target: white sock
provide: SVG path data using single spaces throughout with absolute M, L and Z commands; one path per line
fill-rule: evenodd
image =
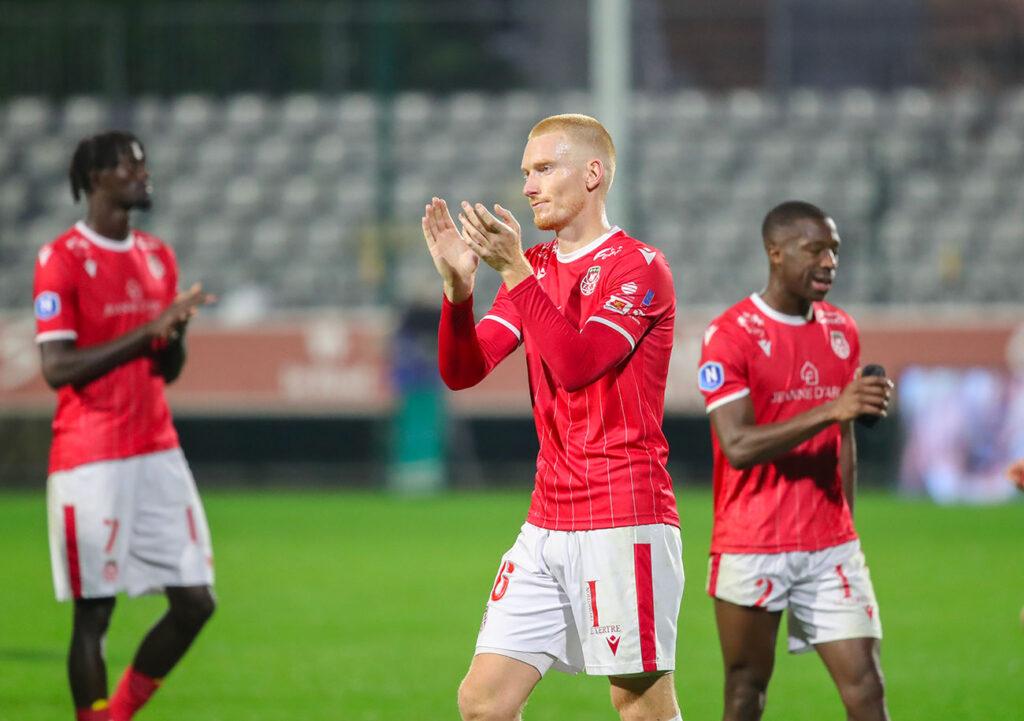
M 670 719 L 667 720 L 669 721 L 682 721 L 682 715 L 680 714 Z

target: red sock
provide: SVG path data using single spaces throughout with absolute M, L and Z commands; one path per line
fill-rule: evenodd
M 161 680 L 150 678 L 136 671 L 133 667 L 129 666 L 125 671 L 119 682 L 115 691 L 110 700 L 110 721 L 130 721 L 136 712 L 146 703 L 161 684 Z
M 106 699 L 94 703 L 92 708 L 84 709 L 76 709 L 76 721 L 111 721 L 110 712 Z

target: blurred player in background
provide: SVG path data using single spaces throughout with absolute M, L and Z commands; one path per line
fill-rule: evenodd
M 177 295 L 177 268 L 173 252 L 159 239 L 131 229 L 130 211 L 151 206 L 151 192 L 142 144 L 131 134 L 111 131 L 82 140 L 74 152 L 70 172 L 73 199 L 86 195 L 88 216 L 39 251 L 35 272 L 34 302 L 43 377 L 58 394 L 48 479 L 48 522 L 53 575 L 57 599 L 74 601 L 73 627 L 67 669 L 78 720 L 100 721 L 131 719 L 181 658 L 214 610 L 212 552 L 205 514 L 170 417 L 163 386 L 177 378 L 185 361 L 184 329 L 199 307 L 214 300 L 197 286 Z M 169 610 L 147 634 L 108 703 L 104 642 L 117 592 L 133 595 L 163 591 L 169 600 Z
M 762 235 L 770 266 L 767 287 L 721 314 L 705 332 L 699 378 L 714 434 L 714 522 L 707 592 L 713 597 L 725 671 L 725 720 L 760 719 L 774 662 L 776 638 L 783 608 L 788 610 L 789 651 L 796 653 L 816 649 L 836 684 L 850 720 L 888 719 L 880 659 L 881 627 L 873 588 L 852 520 L 856 479 L 856 453 L 853 422 L 860 415 L 885 416 L 892 386 L 884 377 L 859 376 L 859 335 L 851 317 L 824 301 L 836 273 L 840 241 L 834 222 L 819 207 L 793 200 L 775 207 L 764 219 Z
M 531 396 L 540 445 L 535 486 L 528 516 L 512 549 L 504 555 L 490 596 L 472 664 L 458 694 L 463 719 L 517 719 L 532 690 L 549 669 L 610 676 L 612 703 L 624 720 L 680 719 L 673 678 L 677 618 L 684 584 L 677 510 L 670 477 L 666 471 L 667 445 L 661 429 L 667 371 L 673 336 L 675 297 L 670 270 L 663 254 L 609 225 L 604 205 L 615 167 L 614 146 L 605 129 L 594 118 L 563 114 L 545 119 L 532 128 L 523 156 L 524 189 L 539 229 L 556 232 L 557 238 L 522 252 L 520 226 L 509 211 L 495 204 L 495 216 L 480 204 L 463 203 L 458 232 L 444 201 L 434 198 L 422 220 L 425 239 L 445 286 L 438 353 L 442 378 L 452 390 L 473 386 L 522 343 L 526 351 Z M 504 282 L 490 310 L 474 325 L 472 291 L 480 259 L 500 273 Z
M 1018 489 L 1024 491 L 1024 459 L 1018 459 L 1009 466 L 1006 471 L 1006 474 L 1010 481 L 1016 485 Z

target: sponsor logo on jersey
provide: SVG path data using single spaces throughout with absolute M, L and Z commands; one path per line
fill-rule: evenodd
M 629 282 L 622 285 L 620 291 L 625 295 L 633 295 L 637 293 L 638 289 L 637 284 L 633 282 Z
M 738 325 L 751 335 L 762 338 L 766 335 L 764 328 L 765 323 L 763 318 L 756 313 L 744 312 L 736 320 Z
M 34 306 L 36 318 L 42 321 L 47 321 L 52 319 L 59 315 L 61 310 L 61 304 L 59 295 L 51 291 L 44 291 L 37 296 L 34 302 Z
M 592 295 L 596 289 L 601 270 L 601 266 L 591 266 L 581 281 L 580 286 L 581 293 L 584 295 Z
M 818 370 L 814 364 L 807 360 L 800 370 L 800 378 L 807 386 L 816 386 L 819 382 L 819 375 Z
M 846 325 L 846 320 L 842 314 L 836 311 L 827 311 L 819 309 L 815 311 L 815 318 L 817 322 L 830 325 Z
M 611 257 L 615 255 L 622 250 L 622 246 L 619 246 L 615 248 L 606 248 L 599 251 L 595 254 L 594 259 L 600 260 Z
M 645 247 L 638 250 L 643 256 L 647 264 L 650 265 L 653 261 L 656 256 L 656 251 Z
M 136 301 L 140 300 L 143 296 L 143 291 L 142 287 L 138 281 L 132 278 L 129 278 L 126 283 L 125 289 L 128 296 L 131 300 Z
M 535 272 L 535 277 L 539 280 L 545 277 L 546 275 L 546 267 L 541 267 L 540 269 Z
M 641 306 L 645 307 L 649 307 L 652 302 L 655 295 L 653 289 L 649 289 L 641 302 Z
M 851 350 L 848 342 L 843 332 L 836 330 L 830 331 L 830 341 L 831 347 L 837 357 L 844 360 L 849 358 Z
M 159 280 L 165 276 L 166 270 L 164 265 L 160 259 L 154 254 L 147 254 L 147 263 L 149 270 L 153 277 Z
M 700 366 L 698 374 L 699 388 L 704 391 L 710 392 L 718 389 L 724 384 L 724 372 L 722 364 L 714 361 L 709 361 Z
M 605 309 L 613 311 L 623 315 L 627 314 L 633 307 L 633 304 L 627 300 L 612 294 L 604 306 Z

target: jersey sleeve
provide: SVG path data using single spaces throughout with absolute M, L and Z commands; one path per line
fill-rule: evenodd
M 632 351 L 647 331 L 657 320 L 674 307 L 675 301 L 674 285 L 668 264 L 663 255 L 648 248 L 629 250 L 616 266 L 607 283 L 602 286 L 603 296 L 596 312 L 585 323 L 597 323 L 607 326 L 626 338 Z M 656 253 L 653 257 L 644 253 Z
M 473 321 L 472 299 L 456 304 L 443 297 L 438 339 L 438 359 L 440 375 L 447 386 L 453 390 L 459 390 L 473 386 L 487 376 L 493 368 L 519 346 L 521 333 L 509 327 L 506 314 L 490 319 L 486 316 L 476 325 Z
M 711 324 L 705 332 L 698 375 L 698 386 L 705 398 L 707 414 L 721 406 L 750 394 L 747 348 L 749 340 L 735 333 L 734 327 L 729 325 L 727 321 L 720 318 Z
M 504 329 L 515 337 L 516 347 L 522 342 L 523 335 L 522 330 L 522 319 L 504 283 L 502 283 L 490 308 L 477 325 L 478 331 L 494 337 L 500 337 L 500 334 L 495 334 L 496 326 Z
M 74 276 L 65 258 L 56 249 L 55 243 L 44 245 L 37 256 L 34 277 L 33 295 L 37 334 L 35 342 L 40 343 L 57 340 L 75 340 L 78 336 L 76 310 L 76 286 Z
M 849 342 L 851 350 L 849 361 L 849 370 L 847 382 L 853 381 L 857 371 L 861 366 L 861 349 L 859 335 L 859 331 L 854 321 L 851 317 L 847 316 L 847 321 L 849 328 Z

